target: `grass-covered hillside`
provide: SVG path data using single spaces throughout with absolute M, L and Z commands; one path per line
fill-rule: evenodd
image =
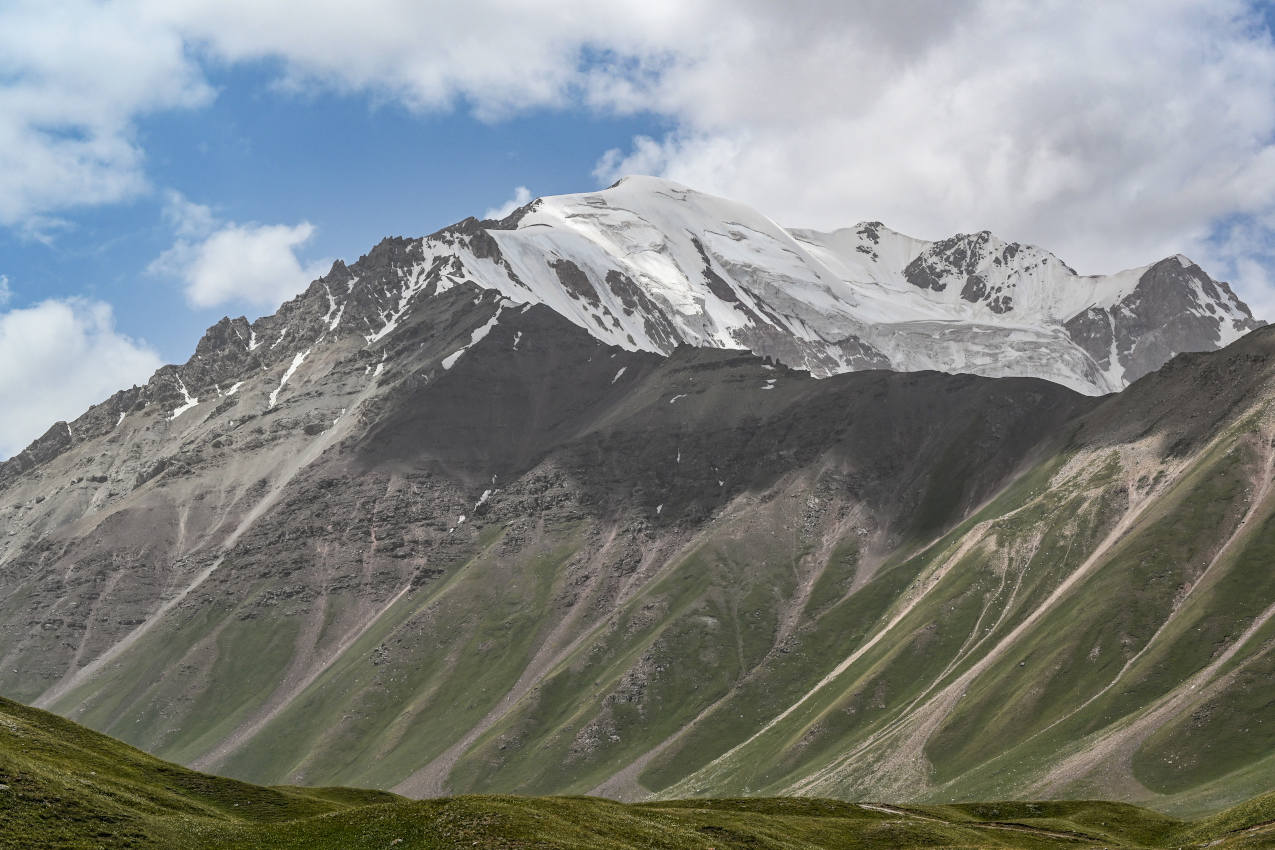
M 585 797 L 532 798 L 480 796 L 414 801 L 383 792 L 333 788 L 263 787 L 186 770 L 43 711 L 0 699 L 0 848 L 342 848 L 656 848 L 781 848 L 1016 847 L 1029 848 L 1210 846 L 1224 849 L 1269 846 L 1275 843 L 1275 795 L 1268 795 L 1199 822 L 1182 821 L 1125 804 L 1089 801 L 897 807 L 810 799 L 689 800 L 633 805 Z
M 510 311 L 456 362 L 443 362 L 503 307 L 456 291 L 448 311 L 416 315 L 412 339 L 387 352 L 314 353 L 276 408 L 247 389 L 177 418 L 141 411 L 0 486 L 0 691 L 188 767 L 262 785 L 363 786 L 419 798 L 467 795 L 592 796 L 635 802 L 708 797 L 806 797 L 919 804 L 978 799 L 1109 799 L 1194 818 L 1275 788 L 1275 329 L 1256 331 L 1218 353 L 1184 355 L 1115 396 L 1092 400 L 1039 380 L 867 371 L 817 380 L 741 353 L 680 349 L 667 358 L 605 347 L 549 310 Z

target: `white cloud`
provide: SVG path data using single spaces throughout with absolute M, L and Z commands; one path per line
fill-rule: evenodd
M 1270 256 L 1228 253 L 1217 244 L 1217 222 L 1259 223 L 1275 210 L 1275 45 L 1251 6 L 1237 1 L 1092 4 L 1079 11 L 1074 3 L 990 2 L 935 5 L 939 25 L 915 33 L 895 29 L 901 18 L 936 23 L 911 7 L 875 5 L 868 14 L 839 14 L 804 3 L 789 22 L 763 11 L 740 16 L 699 55 L 674 64 L 636 103 L 677 117 L 676 129 L 660 140 L 637 138 L 627 151 L 609 151 L 597 164 L 600 183 L 631 172 L 654 173 L 754 204 L 785 224 L 831 228 L 871 218 L 928 239 L 987 227 L 1006 238 L 1042 244 L 1084 272 L 1106 272 L 1142 264 L 1179 251 L 1194 255 L 1257 304 L 1275 304 L 1268 278 Z M 1271 246 L 1275 232 L 1268 226 L 1249 243 Z
M 307 221 L 294 225 L 237 224 L 233 222 L 219 222 L 208 207 L 192 203 L 176 192 L 170 192 L 165 214 L 179 237 L 173 246 L 150 264 L 148 271 L 153 274 L 172 277 L 181 281 L 188 301 L 195 307 L 213 307 L 229 302 L 240 302 L 271 309 L 302 290 L 325 271 L 329 261 L 319 261 L 303 264 L 296 252 L 310 240 L 316 229 Z
M 4 305 L 10 301 L 13 295 L 8 276 L 0 273 L 0 306 Z
M 1256 2 L 1240 0 L 1132 0 L 1123 3 L 1001 0 L 915 2 L 814 0 L 621 0 L 617 2 L 485 0 L 442 5 L 399 0 L 314 0 L 301 15 L 292 6 L 248 0 L 135 0 L 105 5 L 80 0 L 63 13 L 38 13 L 46 5 L 25 2 L 0 15 L 0 222 L 22 221 L 79 203 L 100 203 L 126 196 L 144 186 L 143 155 L 130 128 L 149 111 L 198 105 L 210 97 L 200 67 L 264 61 L 281 68 L 280 89 L 358 92 L 420 110 L 467 108 L 487 120 L 530 109 L 582 107 L 607 114 L 649 111 L 670 121 L 671 133 L 609 154 L 598 164 L 604 182 L 625 171 L 657 173 L 750 203 L 787 224 L 833 227 L 871 218 L 926 238 L 988 227 L 1008 238 L 1043 244 L 1083 271 L 1109 271 L 1180 251 L 1218 254 L 1217 223 L 1263 218 L 1275 205 L 1275 49 Z M 1235 275 L 1266 260 L 1252 254 L 1226 260 Z M 1261 281 L 1249 274 L 1239 288 L 1256 301 Z
M 75 298 L 63 300 L 49 300 L 27 307 L 0 313 L 0 411 L 0 458 L 12 456 L 45 431 L 53 421 L 73 419 L 120 388 L 145 381 L 161 363 L 157 353 L 146 344 L 116 332 L 111 307 L 99 301 Z
M 45 239 L 63 223 L 52 212 L 123 200 L 145 190 L 144 153 L 135 138 L 135 118 L 157 110 L 199 106 L 213 96 L 197 65 L 188 58 L 181 35 L 162 22 L 131 16 L 127 5 L 74 0 L 52 4 L 38 0 L 14 0 L 0 12 L 0 225 L 15 225 L 30 238 Z
M 170 189 L 165 192 L 165 205 L 163 211 L 163 216 L 177 236 L 186 238 L 207 236 L 217 227 L 217 220 L 210 207 L 189 201 L 183 194 L 175 190 Z
M 529 189 L 524 186 L 517 186 L 512 197 L 499 206 L 487 209 L 482 215 L 482 219 L 500 220 L 511 214 L 516 209 L 528 203 L 532 197 Z

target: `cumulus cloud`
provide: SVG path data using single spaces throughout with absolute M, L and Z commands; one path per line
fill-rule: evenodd
M 150 345 L 117 332 L 111 307 L 99 301 L 74 298 L 48 301 L 0 313 L 0 408 L 6 412 L 0 418 L 0 459 L 14 455 L 46 430 L 53 421 L 71 420 L 122 387 L 145 381 L 162 362 Z
M 984 3 L 940 5 L 941 27 L 892 37 L 898 13 L 877 6 L 875 15 L 830 15 L 818 31 L 759 15 L 738 22 L 697 62 L 678 63 L 648 93 L 649 104 L 678 118 L 677 128 L 661 139 L 642 138 L 601 158 L 596 175 L 604 183 L 625 172 L 656 173 L 753 203 L 785 223 L 829 228 L 875 218 L 912 234 L 936 239 L 958 230 L 992 229 L 1005 237 L 1043 244 L 1083 271 L 1113 271 L 1180 251 L 1206 255 L 1220 219 L 1264 214 L 1275 195 L 1275 48 L 1252 8 L 1238 2 L 1177 2 L 1094 4 L 1079 15 L 1073 3 Z
M 78 0 L 51 4 L 37 0 L 15 0 L 0 11 L 0 225 L 14 225 L 29 238 L 46 239 L 64 224 L 56 213 L 75 207 L 117 202 L 145 190 L 144 152 L 136 140 L 135 121 L 139 116 L 163 109 L 196 107 L 208 102 L 213 95 L 198 66 L 188 57 L 182 35 L 165 22 L 130 15 L 127 5 Z
M 602 5 L 582 0 L 483 0 L 447 5 L 381 0 L 360 4 L 315 0 L 303 15 L 282 4 L 234 0 L 133 0 L 105 5 L 83 1 L 73 16 L 36 15 L 32 2 L 0 14 L 0 117 L 0 222 L 51 214 L 72 203 L 100 203 L 128 195 L 144 183 L 143 154 L 129 130 L 138 114 L 199 104 L 209 96 L 201 67 L 263 61 L 279 69 L 278 89 L 356 92 L 423 110 L 465 108 L 487 121 L 530 109 L 582 108 L 609 114 L 653 112 L 673 127 L 663 138 L 640 138 L 600 157 L 597 174 L 603 183 L 624 172 L 656 173 L 751 203 L 786 224 L 828 228 L 871 218 L 928 238 L 988 227 L 1008 238 L 1043 244 L 1083 271 L 1110 271 L 1181 251 L 1200 257 L 1220 256 L 1232 226 L 1265 222 L 1275 202 L 1275 46 L 1257 0 L 1132 0 L 1123 3 L 1001 0 L 866 1 L 850 4 L 828 0 L 622 0 Z M 1225 259 L 1243 294 L 1261 301 L 1265 284 L 1249 271 L 1268 262 L 1252 253 Z
M 517 186 L 512 197 L 499 206 L 487 209 L 480 218 L 485 219 L 500 220 L 511 214 L 514 210 L 528 203 L 531 199 L 531 192 L 526 186 Z
M 182 282 L 187 299 L 195 307 L 212 307 L 231 302 L 239 302 L 270 309 L 304 289 L 308 283 L 322 274 L 329 262 L 325 260 L 303 263 L 296 253 L 311 240 L 315 227 L 307 221 L 294 225 L 239 224 L 219 221 L 209 207 L 191 202 L 179 193 L 169 191 L 164 215 L 178 237 L 175 243 L 148 266 L 148 273 L 174 278 Z

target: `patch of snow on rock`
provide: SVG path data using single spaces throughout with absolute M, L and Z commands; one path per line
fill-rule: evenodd
M 277 388 L 271 392 L 268 404 L 268 410 L 276 406 L 278 395 L 295 372 L 302 364 L 310 352 L 310 348 L 294 356 L 293 360 L 283 375 Z
M 190 395 L 182 380 L 178 377 L 178 385 L 184 397 L 184 403 L 173 411 L 169 416 L 170 421 L 174 420 L 187 411 L 198 405 L 199 400 Z M 68 434 L 70 429 L 68 425 Z

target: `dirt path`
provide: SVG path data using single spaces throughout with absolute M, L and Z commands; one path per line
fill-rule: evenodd
M 1250 501 L 1249 508 L 1225 541 L 1184 595 L 1177 602 L 1166 619 L 1142 648 L 1126 662 L 1109 683 L 1082 703 L 1025 740 L 1024 744 L 1064 722 L 1085 709 L 1116 686 L 1156 643 L 1159 638 L 1174 622 L 1196 590 L 1202 586 L 1217 564 L 1233 549 L 1236 542 L 1248 536 L 1248 531 L 1255 526 L 1250 525 L 1260 506 L 1264 505 L 1271 493 L 1272 477 L 1275 472 L 1275 453 L 1268 438 L 1261 439 L 1264 454 L 1263 471 L 1255 496 Z
M 589 791 L 590 795 L 630 802 L 646 798 L 650 792 L 639 784 L 637 778 L 654 759 L 736 696 L 739 687 L 752 680 L 753 676 L 767 660 L 771 659 L 798 627 L 815 585 L 830 562 L 833 554 L 840 542 L 864 522 L 859 504 L 845 506 L 850 508 L 845 517 L 834 523 L 832 529 L 823 535 L 818 549 L 811 555 L 806 556 L 812 566 L 807 576 L 796 575 L 797 589 L 782 616 L 766 658 L 746 673 L 723 695 L 702 710 L 689 722 Z M 838 504 L 831 502 L 822 506 L 825 511 L 836 513 Z M 860 585 L 861 570 L 854 580 L 855 586 Z M 742 647 L 740 653 L 741 672 L 744 668 Z
M 562 619 L 544 640 L 515 683 L 483 718 L 442 753 L 415 771 L 393 789 L 396 793 L 419 798 L 445 796 L 449 791 L 446 782 L 448 775 L 468 748 L 505 716 L 547 673 L 566 661 L 609 620 L 609 614 L 581 627 L 580 622 L 583 612 L 575 616 Z M 607 552 L 618 538 L 618 529 L 613 528 L 592 558 L 596 562 L 605 560 Z M 664 574 L 662 568 L 651 575 L 638 587 L 626 586 L 621 593 L 628 597 Z M 690 542 L 676 548 L 675 557 L 665 559 L 666 565 L 685 555 Z M 562 643 L 572 628 L 580 628 L 579 634 L 564 645 Z M 602 577 L 604 570 L 595 568 L 590 586 Z M 587 606 L 579 605 L 577 611 L 582 612 Z
M 824 688 L 839 677 L 865 654 L 875 646 L 915 609 L 942 580 L 954 565 L 960 562 L 973 547 L 982 542 L 993 521 L 989 520 L 975 526 L 967 532 L 959 546 L 921 581 L 922 587 L 896 611 L 890 620 L 804 694 L 749 737 L 678 783 L 663 792 L 661 796 L 693 793 L 696 778 L 707 773 L 745 748 L 796 711 Z
M 1124 766 L 1146 739 L 1191 703 L 1204 702 L 1226 687 L 1243 666 L 1218 679 L 1218 673 L 1256 633 L 1275 617 L 1275 603 L 1264 610 L 1232 644 L 1208 665 L 1156 702 L 1133 721 L 1114 733 L 1101 733 L 1098 739 L 1087 743 L 1083 750 L 1062 761 L 1030 788 L 1029 794 L 1051 794 L 1092 772 L 1106 762 L 1117 758 Z
M 869 736 L 849 753 L 843 754 L 789 789 L 797 793 L 816 793 L 822 784 L 835 782 L 849 764 L 873 748 L 889 742 L 890 752 L 887 762 L 878 766 L 876 782 L 880 783 L 887 768 L 895 774 L 895 778 L 882 787 L 917 790 L 915 783 L 927 784 L 926 760 L 923 751 L 924 744 L 955 706 L 972 681 L 998 661 L 1075 587 L 1091 574 L 1156 501 L 1155 497 L 1165 488 L 1149 489 L 1141 499 L 1130 507 L 1089 556 L 1054 589 L 1045 600 L 962 674 L 923 703 L 901 716 L 885 728 Z M 1131 495 L 1136 492 L 1135 484 L 1144 470 L 1133 459 L 1137 453 L 1132 451 L 1129 463 L 1125 466 L 1126 486 Z M 1197 459 L 1197 455 L 1179 464 L 1175 472 L 1187 467 Z M 1177 475 L 1170 475 L 1167 480 L 1176 480 Z
M 410 581 L 370 617 L 350 630 L 333 650 L 319 663 L 305 667 L 306 672 L 298 678 L 287 676 L 263 706 L 255 713 L 246 719 L 213 749 L 193 761 L 189 766 L 193 769 L 207 772 L 217 767 L 229 756 L 253 738 L 334 664 L 408 592 L 411 586 Z M 312 617 L 315 627 L 322 624 L 322 617 Z
M 1095 840 L 1091 837 L 1078 833 L 1053 830 L 1024 824 L 1008 822 L 972 821 L 966 822 L 948 820 L 897 807 L 881 804 L 857 803 L 860 808 L 901 817 L 942 824 L 953 827 L 981 829 L 992 829 L 1025 833 L 1069 841 L 1090 843 Z

